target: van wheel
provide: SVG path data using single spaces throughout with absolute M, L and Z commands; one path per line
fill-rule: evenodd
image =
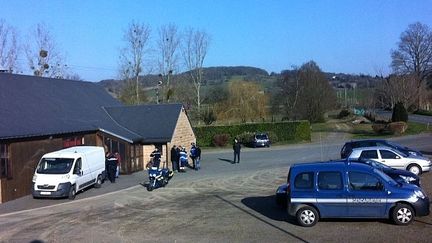
M 396 225 L 406 225 L 410 224 L 413 221 L 414 217 L 414 212 L 411 206 L 410 206 L 406 204 L 397 204 L 394 208 L 392 212 L 392 219 Z
M 68 199 L 73 200 L 75 199 L 76 193 L 75 185 L 72 185 L 69 191 L 68 198 Z
M 96 182 L 94 186 L 96 188 L 101 188 L 102 184 L 102 177 L 100 174 L 97 178 Z
M 319 220 L 319 216 L 317 210 L 314 208 L 310 206 L 303 206 L 298 210 L 296 214 L 297 222 L 298 222 L 300 226 L 306 227 L 310 227 L 315 225 L 318 221 Z
M 411 164 L 413 165 L 408 166 L 408 171 L 409 171 L 417 175 L 421 174 L 422 172 L 421 168 L 417 165 L 415 164 Z

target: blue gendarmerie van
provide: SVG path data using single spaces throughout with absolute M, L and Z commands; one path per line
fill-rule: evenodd
M 296 164 L 290 167 L 288 175 L 288 187 L 287 191 L 288 213 L 297 218 L 297 222 L 302 226 L 309 227 L 315 225 L 320 218 L 389 218 L 399 225 L 408 225 L 417 216 L 425 216 L 429 214 L 429 199 L 421 188 L 414 185 L 397 182 L 381 171 L 365 164 L 354 162 L 333 162 L 323 162 Z

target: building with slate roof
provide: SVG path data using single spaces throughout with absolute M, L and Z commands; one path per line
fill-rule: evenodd
M 164 161 L 170 156 L 169 151 L 172 145 L 182 145 L 186 147 L 196 140 L 188 118 L 182 104 L 141 105 L 137 106 L 124 106 L 110 95 L 99 85 L 89 82 L 55 79 L 4 73 L 0 74 L 0 203 L 30 194 L 31 182 L 36 165 L 43 154 L 71 146 L 82 145 L 90 145 L 103 146 L 110 152 L 119 152 L 122 158 L 121 172 L 127 174 L 145 169 L 150 154 L 157 146 L 162 152 Z

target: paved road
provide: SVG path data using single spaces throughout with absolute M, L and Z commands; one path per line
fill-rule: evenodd
M 419 115 L 415 114 L 410 114 L 408 119 L 411 121 L 419 123 L 432 125 L 432 116 Z M 387 118 L 391 118 L 392 116 L 392 112 L 390 111 L 378 110 L 376 111 L 378 115 L 383 116 Z
M 287 215 L 285 211 L 274 205 L 274 192 L 277 186 L 285 181 L 289 166 L 293 163 L 326 159 L 337 159 L 343 141 L 333 139 L 337 136 L 324 139 L 319 143 L 256 149 L 243 149 L 240 164 L 230 164 L 233 154 L 230 150 L 204 151 L 201 172 L 189 171 L 183 174 L 176 174 L 167 187 L 148 192 L 139 183 L 145 178 L 142 173 L 121 177 L 117 184 L 104 184 L 102 190 L 91 189 L 77 196 L 76 201 L 60 200 L 35 200 L 29 197 L 0 205 L 0 242 L 28 242 L 35 240 L 50 242 L 192 242 L 328 242 L 348 241 L 352 242 L 429 241 L 429 233 L 432 228 L 432 216 L 421 218 L 408 227 L 398 227 L 384 221 L 366 220 L 327 220 L 320 222 L 312 229 L 298 227 Z M 428 154 L 432 154 L 432 135 L 423 135 L 395 139 L 402 144 L 415 147 Z M 432 195 L 432 172 L 421 176 L 428 195 Z

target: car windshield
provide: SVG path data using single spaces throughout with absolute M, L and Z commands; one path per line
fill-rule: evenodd
M 74 159 L 68 158 L 43 158 L 40 162 L 37 168 L 37 173 L 42 174 L 64 174 L 68 173 L 71 169 Z
M 399 185 L 398 183 L 386 174 L 382 172 L 382 171 L 378 169 L 374 169 L 374 172 L 380 175 L 380 177 L 384 180 L 389 184 L 393 186 L 395 186 Z
M 390 141 L 387 141 L 387 146 L 391 147 L 392 148 L 396 149 L 401 152 L 405 154 L 406 156 L 407 148 L 398 144 L 394 143 Z
M 256 135 L 256 139 L 264 140 L 268 139 L 267 135 L 259 134 L 261 135 Z

